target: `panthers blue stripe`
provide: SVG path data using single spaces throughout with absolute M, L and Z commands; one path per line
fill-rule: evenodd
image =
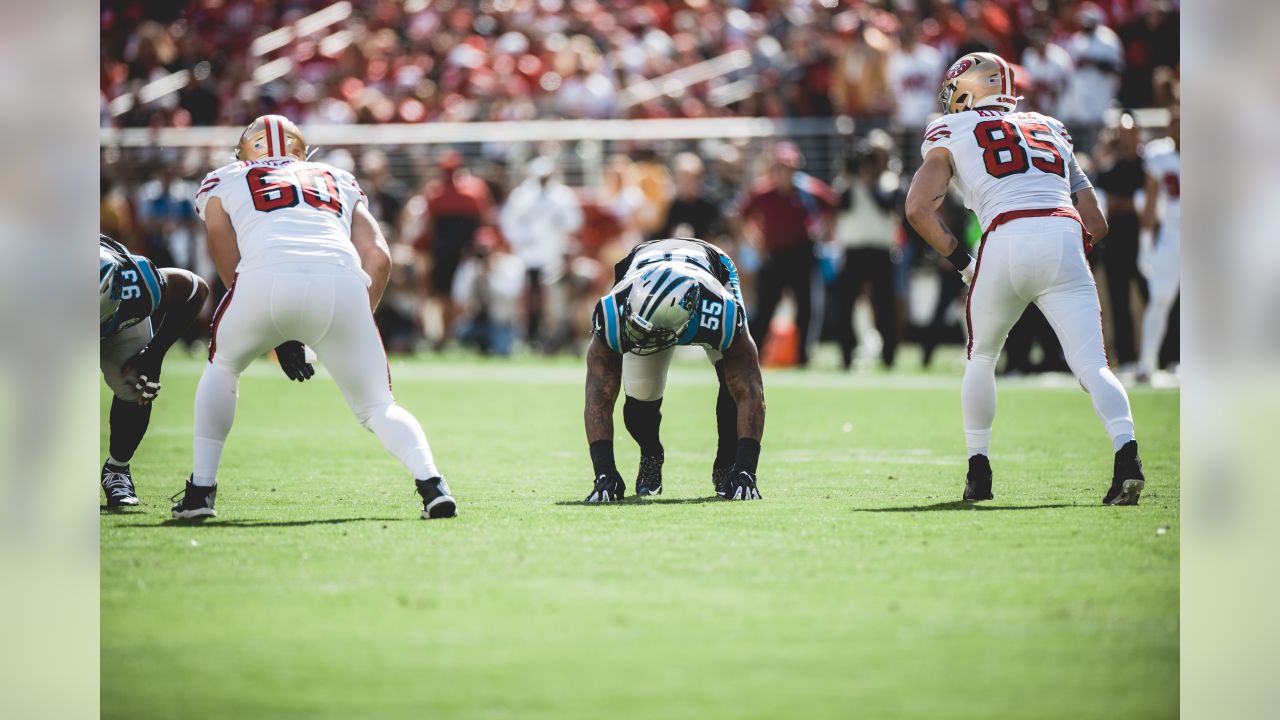
M 161 302 L 161 293 L 159 281 L 155 273 L 155 269 L 148 260 L 140 260 L 138 264 L 140 272 L 144 279 L 151 294 L 151 306 L 153 311 L 158 308 Z
M 622 352 L 620 338 L 619 321 L 615 297 L 611 295 L 606 297 L 602 305 L 603 313 L 605 317 L 606 329 L 606 340 L 608 345 L 617 352 Z
M 724 313 L 722 317 L 723 322 L 722 331 L 722 340 L 720 348 L 721 352 L 726 351 L 731 344 L 736 333 L 735 315 L 736 307 L 736 302 L 730 299 L 726 299 Z

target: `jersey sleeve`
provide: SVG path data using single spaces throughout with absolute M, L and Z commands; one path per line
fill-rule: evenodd
M 367 198 L 354 175 L 346 171 L 338 170 L 335 174 L 335 178 L 339 186 L 340 194 L 345 195 L 349 193 L 354 197 L 353 204 L 367 203 Z
M 616 299 L 613 295 L 607 295 L 599 300 L 596 304 L 593 313 L 593 334 L 600 339 L 613 351 L 619 353 L 623 353 L 621 319 Z
M 210 199 L 219 195 L 225 181 L 223 174 L 225 166 L 207 174 L 201 183 L 194 197 L 194 208 L 197 215 L 201 220 L 205 219 L 204 211 Z
M 921 157 L 926 157 L 931 150 L 938 147 L 948 148 L 952 142 L 952 131 L 949 126 L 947 117 L 937 119 L 926 128 L 921 148 Z
M 1068 181 L 1070 185 L 1070 192 L 1074 193 L 1093 187 L 1088 177 L 1081 168 L 1073 152 L 1069 154 L 1068 171 Z
M 733 261 L 724 251 L 715 246 L 711 246 L 715 250 L 719 263 L 718 274 L 724 283 L 725 287 L 729 289 L 740 308 L 745 306 L 742 294 L 739 274 Z

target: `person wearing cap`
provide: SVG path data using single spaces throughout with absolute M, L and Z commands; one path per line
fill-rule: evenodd
M 756 303 L 749 330 L 762 348 L 766 346 L 770 323 L 785 290 L 789 290 L 796 307 L 795 323 L 800 341 L 798 361 L 802 367 L 808 362 L 808 337 L 812 305 L 811 298 L 815 259 L 815 240 L 828 238 L 836 202 L 835 194 L 826 184 L 800 171 L 804 165 L 804 159 L 796 146 L 789 142 L 780 142 L 773 150 L 767 175 L 757 180 L 738 208 L 744 234 L 759 250 L 763 261 L 757 276 Z
M 1106 15 L 1095 3 L 1087 2 L 1079 6 L 1078 17 L 1080 28 L 1064 45 L 1074 64 L 1065 93 L 1060 102 L 1062 118 L 1071 129 L 1077 148 L 1092 149 L 1094 137 L 1103 124 L 1105 113 L 1114 103 L 1119 89 L 1120 77 L 1124 64 L 1124 50 L 1116 33 L 1105 25 Z
M 526 337 L 531 346 L 538 347 L 542 345 L 544 307 L 547 287 L 563 269 L 573 236 L 581 229 L 583 218 L 580 202 L 571 189 L 554 179 L 555 163 L 550 157 L 541 156 L 529 163 L 527 179 L 512 191 L 500 213 L 501 230 L 516 254 L 525 263 L 527 276 Z
M 442 304 L 444 327 L 438 346 L 443 346 L 450 337 L 458 310 L 453 300 L 452 291 L 459 264 L 471 253 L 478 229 L 490 222 L 493 203 L 486 183 L 467 172 L 462 156 L 457 150 L 449 150 L 442 155 L 439 164 L 441 177 L 427 186 L 424 193 L 427 201 L 427 224 L 426 235 L 419 244 L 420 248 L 430 247 L 431 272 L 428 287 L 431 298 Z

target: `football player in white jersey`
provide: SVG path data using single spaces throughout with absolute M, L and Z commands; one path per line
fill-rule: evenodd
M 962 405 L 969 464 L 964 500 L 991 500 L 990 436 L 996 408 L 995 365 L 1008 333 L 1030 302 L 1036 304 L 1054 328 L 1072 371 L 1089 394 L 1115 449 L 1113 480 L 1102 502 L 1113 505 L 1136 505 L 1145 482 L 1138 451 L 1130 405 L 1124 389 L 1108 367 L 1101 326 L 1100 301 L 1085 256 L 1091 237 L 1100 239 L 1108 229 L 1092 187 L 1075 160 L 1070 137 L 1058 121 L 1038 113 L 1017 112 L 1013 71 L 1003 59 L 988 52 L 964 55 L 948 70 L 939 96 L 946 114 L 927 127 L 922 152 L 925 161 L 913 180 L 906 203 L 907 218 L 928 243 L 953 263 L 968 285 L 968 358 L 962 388 Z M 953 179 L 958 184 L 967 206 L 976 212 L 984 230 L 977 260 L 972 259 L 939 218 L 938 210 Z
M 1179 294 L 1180 242 L 1180 120 L 1176 106 L 1170 118 L 1167 137 L 1155 140 L 1146 145 L 1143 160 L 1147 176 L 1139 239 L 1138 267 L 1148 282 L 1149 297 L 1144 315 L 1137 375 L 1139 382 L 1149 382 L 1157 367 L 1159 352 L 1166 333 L 1169 314 Z
M 210 173 L 197 191 L 196 208 L 207 227 L 209 252 L 228 290 L 214 317 L 208 364 L 196 391 L 192 473 L 181 500 L 171 508 L 174 518 L 199 519 L 215 516 L 216 473 L 235 412 L 239 376 L 253 359 L 276 347 L 289 377 L 303 382 L 313 371 L 303 356 L 305 342 L 322 359 L 360 423 L 376 434 L 385 448 L 411 471 L 423 501 L 422 518 L 453 517 L 457 505 L 435 464 L 419 421 L 393 401 L 388 365 L 373 315 L 387 283 L 391 266 L 389 249 L 352 174 L 329 165 L 307 161 L 308 149 L 300 129 L 283 116 L 266 115 L 249 124 L 239 140 L 236 162 Z
M 666 377 L 676 346 L 702 346 L 716 369 L 720 384 L 716 410 L 718 447 L 712 474 L 716 495 L 729 500 L 761 499 L 755 479 L 766 412 L 757 349 L 748 331 L 737 270 L 729 256 L 712 244 L 689 237 L 643 242 L 615 266 L 615 286 L 594 306 L 593 337 L 587 353 L 587 374 L 584 418 L 595 478 L 587 503 L 623 500 L 626 485 L 616 467 L 613 449 L 613 413 L 620 387 L 625 394 L 624 423 L 641 450 L 641 460 L 636 482 L 637 496 L 650 496 L 662 493 L 664 452 L 659 436 Z

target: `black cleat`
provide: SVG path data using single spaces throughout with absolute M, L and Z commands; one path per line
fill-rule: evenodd
M 107 500 L 107 508 L 113 508 L 135 506 L 139 504 L 128 465 L 115 465 L 108 461 L 104 465 L 102 469 L 101 483 Z
M 713 485 L 716 495 L 721 496 L 725 495 L 728 487 L 730 475 L 732 471 L 732 466 L 726 466 L 724 467 L 714 467 L 712 474 Z
M 987 456 L 980 454 L 969 457 L 969 466 L 963 500 L 968 501 L 977 501 L 990 500 L 994 498 L 992 491 L 992 471 Z
M 1105 505 L 1123 506 L 1138 505 L 1140 495 L 1145 486 L 1145 478 L 1138 452 L 1136 441 L 1129 441 L 1115 453 L 1113 477 L 1110 489 L 1102 501 Z
M 182 493 L 176 494 L 170 498 L 175 502 L 171 509 L 171 515 L 175 519 L 202 520 L 217 516 L 214 506 L 216 497 L 217 486 L 196 486 L 189 477 Z M 180 494 L 182 501 L 177 501 Z
M 440 476 L 426 480 L 415 480 L 417 490 L 423 501 L 422 519 L 454 518 L 457 514 L 457 504 L 451 493 L 446 481 Z
M 652 456 L 641 456 L 636 482 L 636 496 L 659 496 L 662 492 L 662 468 L 664 461 L 664 454 Z

